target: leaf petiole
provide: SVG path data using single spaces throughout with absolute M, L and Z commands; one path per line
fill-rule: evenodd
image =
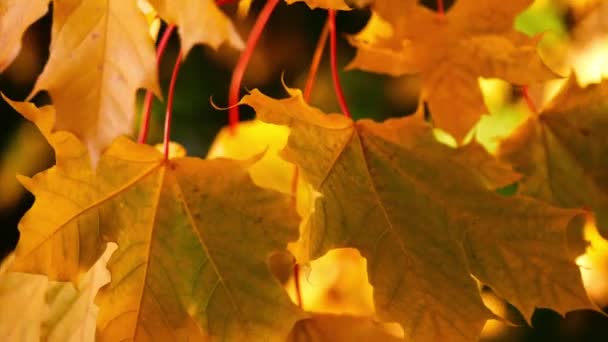
M 247 66 L 265 26 L 279 0 L 268 0 L 261 11 L 248 37 L 245 49 L 243 50 L 233 71 L 229 92 L 229 121 L 230 133 L 234 135 L 235 134 L 239 119 L 239 109 L 237 105 L 241 83 Z
M 182 52 L 180 51 L 176 59 L 171 78 L 169 88 L 166 110 L 165 118 L 163 148 L 165 161 L 169 159 L 170 132 L 171 128 L 172 109 L 174 96 L 175 86 L 178 73 L 181 65 L 182 57 Z
M 138 143 L 143 144 L 146 142 L 149 130 L 149 123 L 151 115 L 151 111 L 153 98 L 153 94 L 149 89 L 146 92 L 142 114 L 142 119 L 138 139 Z M 167 27 L 162 36 L 157 49 L 157 69 L 166 49 L 169 39 L 174 30 L 176 26 L 172 24 Z
M 437 8 L 437 12 L 439 16 L 439 17 L 443 17 L 445 14 L 445 12 L 443 0 L 437 0 L 436 2 Z
M 335 18 L 336 14 L 335 10 L 328 10 L 328 19 L 330 35 L 330 60 L 331 70 L 334 87 L 335 92 L 342 112 L 345 116 L 350 118 L 351 115 L 346 102 L 341 85 L 338 73 L 337 62 L 337 51 L 336 23 Z

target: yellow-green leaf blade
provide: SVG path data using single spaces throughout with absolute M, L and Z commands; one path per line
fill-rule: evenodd
M 296 239 L 299 220 L 288 196 L 255 187 L 248 174 L 247 165 L 251 162 L 238 162 L 221 159 L 209 161 L 192 158 L 177 158 L 161 164 L 146 177 L 139 180 L 132 189 L 119 195 L 110 203 L 113 223 L 106 226 L 108 236 L 121 246 L 108 266 L 114 277 L 111 283 L 101 291 L 98 300 L 101 309 L 99 323 L 99 340 L 106 341 L 128 339 L 141 340 L 158 339 L 197 340 L 209 338 L 223 340 L 283 340 L 301 314 L 271 274 L 266 261 L 273 251 L 285 249 L 288 241 Z M 100 175 L 109 175 L 102 170 L 126 170 L 139 165 L 138 161 L 123 155 L 136 144 L 124 141 L 122 145 L 114 144 L 100 163 Z M 147 153 L 157 154 L 151 147 Z
M 21 236 L 15 252 L 15 260 L 11 265 L 11 270 L 16 271 L 46 274 L 51 280 L 70 281 L 76 282 L 80 274 L 87 270 L 98 258 L 105 247 L 98 230 L 96 201 L 103 195 L 95 183 L 86 148 L 78 140 L 74 135 L 66 132 L 52 132 L 55 118 L 54 107 L 35 108 L 34 104 L 10 101 L 5 97 L 11 106 L 27 118 L 35 123 L 54 149 L 56 156 L 56 165 L 30 178 L 19 176 L 21 183 L 37 198 L 32 207 L 18 223 Z
M 550 105 L 537 116 L 530 117 L 517 131 L 500 145 L 499 156 L 513 165 L 515 169 L 524 175 L 521 184 L 522 192 L 560 206 L 570 208 L 589 208 L 595 210 L 599 231 L 607 237 L 608 219 L 605 214 L 608 208 L 608 162 L 605 156 L 608 149 L 608 139 L 603 132 L 608 126 L 608 81 L 582 88 L 577 85 L 575 77 L 571 78 Z

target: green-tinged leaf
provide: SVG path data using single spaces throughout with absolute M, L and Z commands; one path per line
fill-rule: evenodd
M 288 196 L 255 186 L 248 173 L 248 167 L 256 161 L 207 160 L 185 157 L 166 160 L 155 148 L 135 143 L 124 137 L 118 138 L 102 156 L 94 177 L 86 158 L 86 148 L 71 134 L 64 132 L 50 133 L 45 128 L 52 127 L 53 107 L 38 109 L 29 104 L 12 103 L 15 108 L 34 120 L 49 138 L 58 155 L 58 165 L 25 181 L 36 197 L 36 202 L 20 223 L 21 236 L 13 269 L 46 274 L 55 279 L 77 280 L 82 270 L 91 265 L 105 241 L 114 241 L 120 246 L 107 264 L 113 280 L 99 292 L 97 303 L 100 307 L 97 337 L 98 341 L 199 340 L 210 338 L 214 340 L 280 341 L 285 339 L 297 319 L 305 317 L 290 300 L 270 271 L 266 261 L 273 251 L 284 250 L 288 242 L 296 239 L 299 220 Z
M 483 174 L 463 165 L 460 153 L 432 139 L 432 129 L 417 116 L 377 123 L 368 120 L 354 121 L 335 114 L 327 115 L 305 104 L 299 91 L 290 89 L 290 97 L 282 100 L 272 99 L 255 90 L 241 101 L 255 108 L 259 120 L 291 127 L 291 133 L 283 155 L 285 159 L 298 165 L 304 178 L 321 194 L 300 242 L 307 247 L 311 259 L 317 258 L 331 248 L 354 247 L 366 258 L 377 312 L 383 319 L 399 321 L 405 332 L 405 337 L 418 341 L 454 340 L 475 341 L 487 318 L 493 317 L 483 304 L 476 284 L 471 275 L 494 289 L 497 294 L 515 305 L 529 321 L 535 307 L 549 307 L 563 313 L 568 310 L 593 307 L 583 288 L 578 267 L 567 250 L 565 233 L 567 226 L 579 212 L 551 207 L 534 199 L 518 196 L 502 197 L 486 187 Z
M 595 210 L 598 227 L 604 236 L 608 236 L 608 150 L 608 136 L 604 133 L 608 128 L 608 81 L 580 88 L 573 76 L 554 100 L 540 114 L 531 117 L 511 136 L 500 145 L 499 157 L 511 163 L 517 171 L 524 175 L 520 185 L 520 192 L 563 207 L 572 208 L 586 207 Z

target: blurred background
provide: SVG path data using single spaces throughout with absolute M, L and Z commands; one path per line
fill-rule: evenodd
M 517 29 L 529 35 L 544 34 L 539 47 L 541 55 L 550 67 L 566 77 L 573 68 L 581 85 L 596 82 L 608 74 L 608 1 L 588 0 L 536 0 L 532 6 L 518 17 L 515 23 Z M 232 70 L 238 58 L 238 51 L 222 46 L 217 51 L 197 45 L 184 61 L 177 83 L 171 139 L 185 146 L 189 155 L 204 157 L 219 130 L 227 124 L 227 111 L 215 110 L 210 101 L 221 107 L 227 106 L 227 94 Z M 286 97 L 281 82 L 281 75 L 288 86 L 303 88 L 316 44 L 326 19 L 326 11 L 311 10 L 303 3 L 288 5 L 280 3 L 269 21 L 245 74 L 242 90 L 257 88 L 273 97 Z M 0 102 L 0 259 L 8 254 L 18 242 L 17 222 L 33 202 L 33 197 L 16 181 L 15 174 L 32 175 L 51 166 L 54 162 L 53 152 L 33 124 L 27 122 L 4 102 Z M 530 327 L 513 308 L 506 306 L 518 327 L 497 322 L 489 323 L 484 332 L 483 341 L 608 341 L 608 317 L 597 312 L 585 311 L 570 312 L 564 318 L 552 310 L 540 309 L 535 312 Z M 392 77 L 351 70 L 340 72 L 347 102 L 354 117 L 380 120 L 415 112 L 418 102 L 419 82 L 416 76 Z M 371 289 L 351 285 L 360 283 L 365 265 L 363 259 L 352 251 L 337 251 L 314 265 L 303 284 L 303 291 L 322 311 L 323 305 L 337 307 L 358 298 L 367 304 Z M 519 89 L 499 80 L 479 79 L 489 110 L 473 133 L 491 152 L 495 150 L 499 139 L 509 134 L 529 113 Z M 11 99 L 22 100 L 29 94 L 48 57 L 52 7 L 50 12 L 29 28 L 23 39 L 23 47 L 18 57 L 0 77 L 0 90 Z M 369 8 L 337 13 L 337 25 L 339 33 L 338 62 L 342 69 L 353 58 L 355 51 L 344 38 L 363 28 L 370 16 Z M 327 112 L 339 112 L 332 85 L 326 49 L 312 93 L 311 104 Z M 254 0 L 247 16 L 237 16 L 237 3 L 222 7 L 234 20 L 242 37 L 246 38 L 264 1 Z M 159 78 L 165 94 L 179 45 L 175 34 L 161 63 Z M 530 88 L 532 97 L 538 108 L 549 101 L 563 80 Z M 161 142 L 164 105 L 155 100 L 149 142 L 153 144 Z M 599 305 L 608 305 L 608 279 L 596 277 L 592 280 Z M 48 94 L 40 93 L 33 100 L 39 105 L 51 103 Z M 253 111 L 247 107 L 241 107 L 241 120 L 253 119 Z M 420 1 L 434 10 L 435 0 Z M 608 264 L 605 257 L 598 263 L 608 271 Z M 138 97 L 138 113 L 144 96 L 141 91 Z M 338 259 L 341 267 L 337 268 L 329 261 Z M 492 296 L 490 289 L 484 289 L 490 301 Z M 448 10 L 453 1 L 443 0 Z M 351 312 L 343 306 L 342 312 Z

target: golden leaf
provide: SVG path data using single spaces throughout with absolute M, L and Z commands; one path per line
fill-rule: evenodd
M 185 57 L 195 44 L 205 44 L 217 49 L 222 43 L 226 42 L 238 49 L 242 49 L 244 44 L 229 18 L 219 9 L 214 0 L 148 0 L 156 9 L 161 17 L 168 22 L 177 25 L 181 40 L 181 48 Z
M 435 125 L 453 135 L 457 141 L 461 142 L 483 113 L 487 113 L 478 82 L 478 77 L 499 78 L 518 85 L 525 85 L 548 80 L 557 76 L 545 65 L 536 52 L 536 38 L 530 38 L 513 30 L 513 21 L 516 15 L 531 4 L 531 0 L 504 1 L 494 0 L 458 0 L 443 17 L 420 5 L 414 0 L 378 0 L 374 2 L 372 18 L 363 31 L 351 38 L 351 42 L 358 48 L 356 56 L 348 67 L 393 75 L 420 74 L 422 82 L 422 101 L 427 102 Z
M 346 10 L 350 10 L 350 7 L 342 0 L 285 0 L 287 4 L 292 4 L 298 2 L 305 2 L 307 6 L 311 9 L 321 8 L 323 9 Z
M 572 220 L 580 211 L 555 208 L 525 196 L 503 197 L 487 188 L 486 172 L 471 171 L 457 151 L 434 140 L 431 127 L 416 116 L 376 123 L 368 120 L 353 121 L 337 114 L 327 115 L 305 104 L 299 91 L 290 89 L 290 97 L 282 100 L 272 99 L 255 90 L 241 102 L 253 106 L 260 120 L 291 127 L 287 146 L 282 154 L 285 159 L 299 166 L 302 175 L 320 194 L 300 243 L 307 247 L 311 260 L 333 248 L 356 247 L 367 260 L 369 278 L 374 290 L 375 308 L 382 319 L 399 321 L 407 337 L 417 341 L 456 340 L 470 341 L 476 339 L 486 320 L 493 316 L 483 304 L 472 275 L 495 290 L 497 294 L 515 305 L 529 320 L 535 307 L 549 307 L 563 313 L 568 310 L 593 307 L 584 290 L 578 268 L 566 248 L 566 226 L 571 223 L 575 229 L 580 220 Z
M 575 77 L 571 77 L 561 91 L 546 108 L 536 116 L 532 116 L 525 122 L 507 139 L 501 144 L 498 153 L 500 158 L 512 164 L 516 171 L 524 175 L 520 187 L 521 192 L 561 207 L 572 208 L 586 207 L 594 210 L 599 230 L 604 237 L 608 236 L 608 160 L 605 155 L 608 148 L 608 137 L 604 132 L 608 127 L 608 81 L 582 88 L 577 83 Z
M 288 242 L 296 239 L 299 220 L 288 196 L 255 186 L 246 169 L 256 161 L 209 160 L 187 157 L 166 160 L 154 147 L 137 144 L 124 137 L 118 138 L 101 157 L 94 175 L 88 162 L 86 148 L 71 133 L 52 131 L 53 107 L 36 108 L 31 104 L 11 102 L 15 108 L 37 123 L 57 152 L 57 166 L 22 181 L 36 197 L 35 204 L 19 224 L 21 236 L 12 270 L 47 274 L 52 279 L 77 281 L 83 269 L 90 267 L 107 241 L 116 242 L 119 247 L 107 264 L 113 280 L 100 291 L 97 300 L 100 310 L 97 324 L 99 341 L 193 339 L 283 341 L 295 322 L 304 316 L 292 302 L 268 269 L 267 259 L 273 251 L 284 250 Z
M 86 145 L 90 152 L 91 162 L 96 163 L 102 151 L 119 135 L 130 133 L 134 125 L 135 97 L 136 90 L 141 87 L 153 90 L 159 95 L 156 72 L 156 60 L 153 43 L 148 36 L 148 28 L 144 16 L 139 10 L 135 1 L 115 0 L 55 0 L 53 4 L 53 21 L 52 36 L 49 59 L 32 92 L 31 96 L 42 90 L 48 90 L 57 112 L 55 129 L 68 131 L 78 136 Z
M 21 40 L 23 35 L 27 28 L 47 12 L 49 0 L 31 0 L 27 1 L 19 0 L 0 0 L 0 47 L 0 72 L 5 70 L 17 56 L 21 48 Z

